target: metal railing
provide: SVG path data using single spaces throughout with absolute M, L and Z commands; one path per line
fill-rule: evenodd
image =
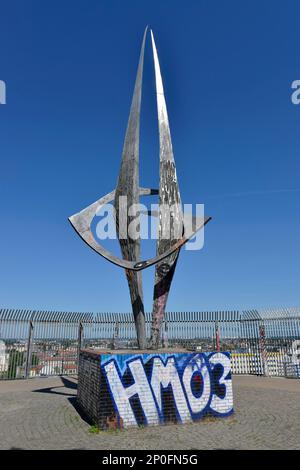
M 80 313 L 0 309 L 0 379 L 11 379 L 73 374 L 77 373 L 78 356 L 80 348 L 133 348 L 137 346 L 134 323 L 131 313 Z M 195 312 L 166 312 L 161 336 L 161 346 L 182 347 L 197 351 L 227 350 L 232 352 L 232 373 L 278 376 L 298 376 L 286 371 L 300 371 L 300 308 L 287 309 L 269 310 Z M 151 315 L 146 313 L 146 334 L 150 337 Z

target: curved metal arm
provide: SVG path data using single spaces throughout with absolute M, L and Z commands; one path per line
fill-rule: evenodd
M 91 231 L 91 223 L 98 210 L 108 203 L 113 201 L 115 196 L 115 189 L 86 208 L 68 219 L 75 230 L 85 243 L 103 257 L 112 263 L 127 270 L 139 271 L 155 264 L 168 256 L 178 250 L 202 228 L 212 217 L 201 218 L 203 217 L 193 217 L 193 229 L 188 237 L 183 237 L 168 250 L 161 254 L 147 260 L 141 261 L 130 261 L 122 259 L 118 257 L 108 250 L 104 248 L 101 244 L 97 243 Z M 158 194 L 157 189 L 140 188 L 140 195 L 153 195 Z

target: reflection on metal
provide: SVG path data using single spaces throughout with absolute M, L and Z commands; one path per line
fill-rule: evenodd
M 177 179 L 175 163 L 173 153 L 168 117 L 160 68 L 156 47 L 152 31 L 151 36 L 154 60 L 158 119 L 159 131 L 160 159 L 159 213 L 159 229 L 157 245 L 157 256 L 167 251 L 179 241 L 183 235 L 183 217 L 180 194 Z M 165 310 L 167 300 L 177 261 L 180 249 L 179 247 L 175 252 L 171 253 L 167 258 L 157 263 L 155 271 L 155 278 L 152 327 L 150 344 L 152 348 L 158 348 L 159 334 Z M 171 236 L 167 239 L 163 237 L 168 223 Z M 162 208 L 172 207 L 173 209 L 170 217 Z
M 139 216 L 134 218 L 127 214 L 127 208 L 122 208 L 122 196 L 126 196 L 126 207 L 130 208 L 134 204 L 138 204 L 140 195 L 139 184 L 139 140 L 141 99 L 144 55 L 145 43 L 147 28 L 146 28 L 143 39 L 135 85 L 127 128 L 123 149 L 121 165 L 115 196 L 114 203 L 116 211 L 116 228 L 123 257 L 126 260 L 137 263 L 140 259 L 140 237 L 134 240 L 128 236 L 124 237 L 119 228 L 122 223 L 120 217 L 125 217 L 126 235 L 128 232 L 128 228 L 133 219 L 139 224 Z M 142 349 L 146 347 L 146 338 L 143 297 L 142 278 L 141 272 L 126 269 L 126 275 L 130 293 L 132 308 L 135 321 L 137 335 L 139 343 L 139 347 Z
M 150 348 L 157 348 L 159 343 L 160 331 L 165 312 L 165 308 L 179 253 L 182 246 L 190 239 L 209 221 L 210 217 L 203 218 L 193 217 L 192 224 L 192 231 L 185 231 L 181 201 L 172 146 L 168 117 L 158 56 L 152 30 L 151 35 L 154 63 L 158 119 L 160 150 L 160 179 L 159 190 L 141 188 L 139 184 L 139 138 L 141 98 L 145 43 L 147 31 L 146 27 L 142 43 L 136 80 L 122 154 L 121 166 L 116 189 L 92 204 L 85 209 L 69 218 L 72 225 L 79 235 L 92 249 L 111 262 L 125 269 L 130 292 L 132 308 L 139 347 L 144 349 L 147 345 L 146 340 L 146 332 L 141 270 L 156 264 Z M 159 210 L 157 214 L 159 218 L 156 257 L 146 260 L 140 260 L 140 236 L 131 239 L 128 229 L 133 220 L 137 227 L 139 223 L 139 214 L 131 217 L 127 212 L 127 208 L 139 203 L 140 195 L 154 195 L 159 194 Z M 101 207 L 110 202 L 114 202 L 116 221 L 116 230 L 122 253 L 122 259 L 116 256 L 97 243 L 91 231 L 91 224 L 94 217 Z M 123 199 L 126 195 L 126 209 L 123 205 Z M 166 229 L 170 235 L 166 237 Z

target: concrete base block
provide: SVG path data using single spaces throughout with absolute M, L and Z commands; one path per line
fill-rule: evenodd
M 78 405 L 88 418 L 101 429 L 124 428 L 135 426 L 157 425 L 171 423 L 186 423 L 196 421 L 206 416 L 222 417 L 227 416 L 233 412 L 233 400 L 230 353 L 226 352 L 189 352 L 182 350 L 163 350 L 154 351 L 124 350 L 125 351 L 84 350 L 80 351 L 78 377 L 78 393 L 77 397 Z

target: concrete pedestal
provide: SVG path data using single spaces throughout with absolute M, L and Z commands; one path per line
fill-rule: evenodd
M 156 351 L 125 350 L 121 351 L 93 350 L 81 350 L 79 359 L 78 382 L 78 391 L 77 400 L 79 406 L 89 419 L 101 429 L 124 428 L 135 426 L 157 425 L 171 423 L 186 423 L 198 420 L 206 416 L 226 417 L 233 412 L 233 401 L 230 354 L 226 352 L 211 352 L 207 353 L 189 352 L 182 350 L 168 350 L 164 349 Z

